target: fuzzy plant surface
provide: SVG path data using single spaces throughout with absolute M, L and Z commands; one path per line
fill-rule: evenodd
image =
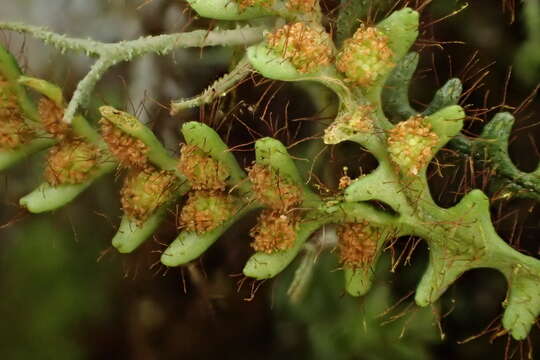
M 535 85 L 540 77 L 540 20 L 538 16 L 540 12 L 540 1 L 536 0 L 524 2 L 522 15 L 525 25 L 525 29 L 527 33 L 527 38 L 519 50 L 515 62 L 517 73 L 521 80 L 531 85 Z
M 161 255 L 161 263 L 170 267 L 186 265 L 203 255 L 227 230 L 251 211 L 260 211 L 256 224 L 249 233 L 254 253 L 242 269 L 245 276 L 259 280 L 273 278 L 290 265 L 319 230 L 334 228 L 346 292 L 355 297 L 365 295 L 372 287 L 375 266 L 384 250 L 402 236 L 416 236 L 425 240 L 429 249 L 429 264 L 416 290 L 415 303 L 424 307 L 434 303 L 465 271 L 488 267 L 500 271 L 509 283 L 501 325 L 516 340 L 526 339 L 540 312 L 540 261 L 513 248 L 498 235 L 491 220 L 489 197 L 477 188 L 470 191 L 454 206 L 445 209 L 435 202 L 428 186 L 427 167 L 440 150 L 450 144 L 485 161 L 493 172 L 491 188 L 507 197 L 540 198 L 540 167 L 528 174 L 517 169 L 508 156 L 507 143 L 513 120 L 511 114 L 499 113 L 485 128 L 480 137 L 470 140 L 460 135 L 467 115 L 458 102 L 462 87 L 459 79 L 451 79 L 438 91 L 425 111 L 416 111 L 409 103 L 408 88 L 420 55 L 410 52 L 419 32 L 419 13 L 410 7 L 397 8 L 388 1 L 344 1 L 339 8 L 336 33 L 330 32 L 327 13 L 317 0 L 188 0 L 190 8 L 201 17 L 218 20 L 223 28 L 160 35 L 113 43 L 73 38 L 38 27 L 17 23 L 0 23 L 0 29 L 28 34 L 63 52 L 73 51 L 97 58 L 87 75 L 80 81 L 68 102 L 61 88 L 45 80 L 24 75 L 13 56 L 2 46 L 0 55 L 0 169 L 5 169 L 38 151 L 48 151 L 41 185 L 20 199 L 20 205 L 32 213 L 50 212 L 69 203 L 102 176 L 120 174 L 124 178 L 119 200 L 124 214 L 112 244 L 121 253 L 131 253 L 153 234 L 175 206 L 183 205 L 176 218 L 181 232 Z M 95 128 L 83 115 L 95 85 L 112 66 L 148 54 L 166 55 L 179 48 L 212 46 L 234 47 L 238 54 L 229 72 L 197 97 L 170 101 L 172 115 L 211 102 L 234 91 L 236 85 L 255 72 L 269 80 L 319 83 L 335 94 L 337 114 L 320 138 L 321 146 L 350 142 L 372 154 L 379 163 L 373 172 L 354 178 L 342 176 L 337 193 L 318 192 L 308 181 L 309 174 L 299 170 L 287 147 L 275 138 L 263 137 L 254 142 L 255 162 L 246 168 L 241 166 L 223 139 L 209 125 L 193 121 L 182 124 L 183 143 L 178 157 L 166 149 L 151 129 L 131 114 L 107 105 L 99 108 L 101 116 Z M 369 22 L 366 17 L 373 5 L 392 10 L 377 23 Z

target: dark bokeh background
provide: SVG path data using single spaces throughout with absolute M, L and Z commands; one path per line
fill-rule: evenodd
M 376 286 L 366 298 L 354 299 L 345 295 L 334 253 L 319 255 L 310 287 L 301 301 L 293 304 L 285 293 L 297 263 L 274 281 L 255 283 L 240 277 L 242 266 L 251 253 L 247 233 L 255 220 L 253 216 L 237 224 L 196 263 L 181 269 L 166 269 L 158 263 L 159 253 L 176 235 L 173 213 L 154 238 L 132 255 L 117 255 L 108 244 L 119 221 L 118 183 L 112 178 L 103 179 L 68 207 L 52 214 L 30 216 L 17 207 L 17 199 L 39 183 L 43 156 L 37 155 L 0 176 L 0 359 L 329 359 L 502 359 L 507 355 L 527 358 L 529 346 L 540 353 L 539 330 L 533 330 L 529 343 L 507 342 L 507 335 L 492 339 L 494 332 L 461 345 L 457 343 L 497 326 L 507 286 L 502 276 L 494 271 L 478 270 L 465 274 L 432 309 L 417 309 L 411 295 L 426 264 L 428 249 L 420 242 L 409 264 L 402 264 L 391 273 L 389 256 L 378 265 Z M 150 123 L 169 149 L 178 152 L 178 126 L 184 121 L 197 119 L 213 124 L 231 145 L 242 145 L 236 155 L 246 166 L 253 158 L 251 142 L 258 137 L 273 135 L 287 143 L 318 133 L 317 123 L 327 122 L 332 110 L 321 111 L 326 95 L 319 87 L 271 82 L 257 77 L 243 84 L 230 98 L 172 119 L 165 108 L 170 99 L 195 95 L 226 70 L 233 51 L 221 49 L 179 51 L 168 57 L 149 56 L 134 63 L 115 67 L 99 84 L 88 115 L 96 119 L 96 105 L 108 103 L 136 113 Z M 421 35 L 415 50 L 421 51 L 421 63 L 411 90 L 414 105 L 421 109 L 440 85 L 453 75 L 463 79 L 468 96 L 462 99 L 471 117 L 466 130 L 475 135 L 498 108 L 513 111 L 540 83 L 539 63 L 518 61 L 535 57 L 520 50 L 530 37 L 522 20 L 522 4 L 516 4 L 515 19 L 508 1 L 472 0 L 466 9 L 444 18 L 467 4 L 463 1 L 437 0 L 423 10 Z M 127 1 L 0 0 L 0 21 L 24 21 L 74 35 L 112 41 L 187 29 L 189 24 L 206 28 L 214 23 L 192 17 L 181 1 L 155 0 L 148 3 Z M 16 54 L 28 73 L 58 83 L 70 94 L 91 63 L 84 56 L 61 54 L 29 38 L 0 31 L 0 41 Z M 539 209 L 533 201 L 515 200 L 493 203 L 493 216 L 498 232 L 521 250 L 539 256 Z M 538 162 L 540 98 L 535 95 L 529 107 L 519 112 L 510 151 L 520 169 L 531 171 Z M 324 152 L 314 174 L 333 190 L 346 164 L 354 175 L 374 167 L 369 155 L 344 144 Z M 465 159 L 440 153 L 439 161 L 457 165 L 431 180 L 432 189 L 445 207 L 459 201 L 463 188 L 447 182 L 455 170 L 471 186 L 481 187 L 478 177 L 462 168 Z M 415 239 L 401 239 L 394 252 L 409 251 Z M 305 156 L 310 141 L 292 149 L 299 156 Z M 290 132 L 277 132 L 287 115 L 290 122 Z M 336 2 L 328 1 L 324 3 L 331 11 Z

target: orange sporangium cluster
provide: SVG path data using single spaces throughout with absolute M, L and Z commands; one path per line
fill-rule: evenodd
M 249 179 L 252 183 L 255 199 L 269 208 L 287 210 L 292 208 L 302 202 L 302 190 L 296 185 L 286 178 L 278 175 L 275 171 L 266 166 L 256 164 L 249 168 L 248 175 Z
M 258 223 L 250 230 L 250 234 L 254 239 L 250 246 L 256 251 L 268 253 L 272 253 L 289 249 L 293 246 L 296 238 L 296 232 L 297 222 L 292 217 L 275 210 L 267 209 L 262 212 L 258 219 Z
M 330 126 L 325 129 L 324 141 L 328 144 L 336 144 L 347 139 L 356 134 L 367 134 L 373 132 L 374 126 L 375 111 L 376 111 L 374 106 L 367 104 L 359 105 L 352 111 L 341 113 Z
M 123 212 L 131 219 L 140 224 L 144 223 L 160 206 L 170 200 L 174 191 L 176 182 L 176 177 L 172 174 L 168 172 L 158 170 L 152 167 L 148 167 L 143 170 L 135 169 L 131 169 L 125 178 L 121 191 L 121 201 Z
M 309 12 L 313 10 L 316 4 L 316 0 L 288 0 L 286 4 L 287 9 L 294 11 L 305 12 Z
M 47 98 L 41 98 L 38 105 L 38 110 L 40 117 L 40 119 L 46 132 L 52 135 L 57 139 L 62 140 L 69 136 L 70 136 L 70 128 L 68 124 L 63 121 L 64 110 L 51 100 Z
M 431 125 L 424 117 L 417 115 L 397 124 L 394 128 L 389 131 L 388 138 L 388 148 L 393 162 L 399 170 L 408 175 L 418 175 L 420 171 L 426 167 L 431 159 L 434 155 L 434 150 L 439 141 L 439 137 L 436 133 L 432 131 Z
M 382 76 L 381 75 L 386 73 L 395 65 L 392 60 L 393 56 L 393 52 L 389 46 L 389 41 L 388 37 L 376 28 L 362 25 L 355 33 L 352 38 L 346 40 L 342 48 L 337 55 L 336 66 L 342 73 L 344 73 L 349 81 L 363 87 L 369 87 Z
M 272 6 L 275 0 L 233 0 L 234 2 L 238 4 L 241 10 L 243 10 L 249 7 L 255 6 L 270 7 Z
M 224 192 L 210 191 L 191 191 L 187 201 L 181 211 L 179 219 L 180 227 L 188 231 L 192 231 L 201 234 L 214 229 L 223 223 L 232 216 L 234 208 L 231 197 Z
M 198 147 L 194 145 L 186 145 L 181 146 L 181 155 L 178 167 L 181 172 L 187 177 L 190 182 L 192 189 L 197 190 L 215 190 L 224 191 L 227 185 L 226 181 L 229 176 L 229 172 L 225 166 L 204 152 Z
M 149 149 L 141 140 L 127 134 L 121 130 L 112 123 L 104 118 L 103 117 L 100 121 L 102 136 L 111 152 L 119 162 L 121 166 L 128 168 L 134 168 L 143 169 L 150 166 L 146 155 Z
M 188 195 L 188 199 L 181 212 L 179 218 L 180 227 L 186 230 L 196 232 L 200 234 L 214 229 L 223 223 L 232 216 L 234 209 L 232 196 L 226 193 L 229 172 L 226 166 L 211 156 L 195 145 L 182 145 L 180 161 L 178 167 L 181 172 L 186 176 L 190 183 L 192 189 Z
M 258 164 L 256 164 L 249 169 L 248 176 L 251 182 L 255 199 L 269 208 L 263 211 L 259 217 L 256 225 L 249 233 L 254 239 L 251 245 L 254 250 L 267 253 L 271 253 L 288 249 L 293 246 L 296 235 L 296 231 L 299 221 L 298 211 L 294 208 L 301 204 L 303 197 L 302 190 L 296 185 L 286 178 L 278 175 L 275 171 L 268 167 Z
M 99 159 L 99 150 L 93 145 L 87 142 L 78 140 L 73 140 L 68 142 L 63 142 L 55 146 L 49 151 L 46 163 L 44 174 L 45 179 L 50 185 L 55 186 L 66 184 L 78 184 L 82 183 L 89 178 L 96 166 Z
M 24 119 L 16 98 L 10 90 L 8 82 L 0 75 L 0 149 L 4 149 L 8 150 L 17 148 L 21 145 L 26 143 L 31 140 L 33 134 L 30 128 L 24 121 Z
M 67 184 L 81 184 L 90 178 L 97 166 L 102 154 L 98 147 L 85 140 L 85 139 L 76 135 L 68 124 L 63 121 L 64 109 L 48 98 L 41 98 L 38 105 L 38 110 L 41 122 L 45 131 L 60 142 L 49 150 L 44 175 L 45 180 L 52 186 L 57 186 Z
M 340 225 L 337 229 L 339 253 L 341 262 L 343 266 L 354 269 L 369 266 L 372 262 L 376 254 L 379 235 L 376 229 L 370 225 L 365 221 L 355 223 L 345 223 Z
M 352 180 L 348 175 L 344 175 L 339 179 L 338 186 L 339 189 L 342 190 L 346 189 L 347 187 L 351 185 L 352 181 Z
M 317 30 L 303 23 L 300 22 L 292 24 L 286 25 L 267 36 L 267 46 L 274 51 L 280 56 L 287 60 L 301 73 L 310 73 L 315 71 L 322 66 L 328 65 L 332 60 L 332 50 L 330 36 L 323 30 Z
M 355 110 L 353 114 L 346 116 L 344 120 L 350 128 L 356 132 L 365 133 L 370 133 L 373 129 L 373 123 L 375 115 L 376 110 L 374 106 L 370 105 L 359 105 Z

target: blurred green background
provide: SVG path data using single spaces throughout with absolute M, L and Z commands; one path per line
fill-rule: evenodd
M 345 295 L 335 253 L 309 254 L 302 270 L 312 278 L 291 297 L 286 294 L 301 259 L 276 280 L 256 285 L 238 275 L 250 253 L 248 233 L 256 218 L 252 217 L 235 226 L 198 262 L 186 268 L 168 270 L 158 264 L 159 253 L 175 236 L 174 214 L 153 238 L 133 255 L 117 255 L 108 244 L 119 221 L 118 180 L 105 178 L 66 208 L 51 214 L 30 216 L 17 207 L 17 199 L 40 182 L 43 155 L 39 155 L 0 175 L 0 292 L 0 359 L 389 359 L 504 359 L 507 345 L 509 356 L 528 358 L 528 344 L 508 343 L 506 335 L 492 340 L 494 332 L 461 345 L 457 343 L 497 325 L 506 289 L 504 278 L 493 271 L 478 270 L 466 274 L 447 293 L 436 307 L 421 310 L 414 305 L 412 293 L 426 264 L 427 248 L 420 242 L 409 263 L 391 271 L 390 253 L 378 266 L 375 288 L 365 298 L 355 299 Z M 511 2 L 491 0 L 435 0 L 423 10 L 421 36 L 415 48 L 423 56 L 410 93 L 419 109 L 448 77 L 460 76 L 470 91 L 463 101 L 475 117 L 466 130 L 474 135 L 502 103 L 516 108 L 540 82 L 540 7 L 537 0 L 526 9 L 518 2 L 513 13 Z M 229 49 L 181 50 L 168 57 L 148 56 L 133 63 L 117 66 L 98 84 L 88 116 L 96 118 L 96 106 L 105 102 L 136 113 L 152 125 L 169 150 L 178 152 L 178 126 L 184 121 L 199 119 L 219 126 L 233 146 L 252 140 L 240 120 L 265 136 L 274 135 L 276 126 L 283 123 L 286 113 L 292 124 L 308 123 L 297 131 L 305 136 L 314 126 L 305 121 L 321 115 L 321 109 L 306 96 L 323 90 L 292 84 L 245 82 L 230 99 L 171 119 L 166 108 L 170 99 L 193 96 L 226 70 L 233 51 Z M 112 41 L 209 26 L 210 22 L 194 18 L 183 2 L 171 0 L 136 1 L 120 0 L 0 0 L 0 21 L 22 21 L 77 36 Z M 0 42 L 14 53 L 28 74 L 59 83 L 69 95 L 92 63 L 85 56 L 61 54 L 28 37 L 0 31 Z M 539 255 L 540 213 L 533 201 L 516 200 L 494 203 L 493 216 L 498 232 L 505 238 L 519 239 L 516 246 L 530 254 Z M 531 105 L 519 114 L 510 151 L 514 160 L 522 170 L 533 170 L 538 160 L 540 98 L 533 93 Z M 326 160 L 326 171 L 317 175 L 334 187 L 344 165 L 356 168 L 368 155 L 343 156 L 349 152 L 345 145 L 334 148 Z M 448 205 L 457 201 L 456 187 L 450 184 L 438 199 Z M 260 119 L 262 112 L 251 108 L 261 99 L 274 117 Z M 540 353 L 539 330 L 533 330 L 529 345 Z M 396 254 L 408 251 L 413 243 L 404 238 L 396 247 Z M 253 158 L 250 150 L 236 154 L 247 166 Z M 432 182 L 434 193 L 449 179 L 435 178 Z M 281 139 L 291 144 L 296 137 L 279 134 Z M 329 11 L 337 6 L 337 1 L 324 1 Z M 464 159 L 452 158 L 458 167 Z

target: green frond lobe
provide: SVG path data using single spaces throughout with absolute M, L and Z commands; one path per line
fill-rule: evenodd
M 43 79 L 33 77 L 25 76 L 19 76 L 18 82 L 22 85 L 28 87 L 45 96 L 54 102 L 58 107 L 62 108 L 66 105 L 62 89 L 58 86 L 47 81 Z
M 320 227 L 324 224 L 324 221 L 308 221 L 301 223 L 296 231 L 296 235 L 295 240 L 291 248 L 286 250 L 271 253 L 259 252 L 251 256 L 247 262 L 243 270 L 243 275 L 259 280 L 273 278 L 285 269 L 296 257 L 307 239 Z
M 214 0 L 211 2 L 204 0 L 187 0 L 190 5 L 200 16 L 214 19 L 225 20 L 247 20 L 267 16 L 272 14 L 271 10 L 268 6 L 256 5 L 245 7 L 241 6 L 237 0 Z
M 167 205 L 163 205 L 147 218 L 143 223 L 130 219 L 130 217 L 125 215 L 123 216 L 119 227 L 112 240 L 112 245 L 121 253 L 130 253 L 134 251 L 156 231 L 163 221 L 167 212 Z
M 389 114 L 391 122 L 396 123 L 399 121 L 406 119 L 417 114 L 417 111 L 410 106 L 409 96 L 409 92 L 411 81 L 418 64 L 419 58 L 419 53 L 411 52 L 404 57 L 395 67 L 387 80 L 384 87 L 381 98 L 385 112 Z
M 428 116 L 433 114 L 442 109 L 453 105 L 457 105 L 463 90 L 463 86 L 460 80 L 456 78 L 452 78 L 447 81 L 440 89 L 438 89 L 429 105 L 421 114 Z
M 198 122 L 188 122 L 182 126 L 182 134 L 183 134 L 187 144 L 194 145 L 196 146 L 226 167 L 230 177 L 228 181 L 230 186 L 234 186 L 240 184 L 246 176 L 245 172 L 243 170 L 228 147 L 214 130 L 205 124 Z
M 13 55 L 0 45 L 0 81 L 2 77 L 9 85 L 9 91 L 17 100 L 17 102 L 26 118 L 31 121 L 37 121 L 39 117 L 34 105 L 27 95 L 25 89 L 17 82 L 22 75 L 22 72 L 18 64 Z
M 489 122 L 485 126 L 479 138 L 475 140 L 473 146 L 474 152 L 479 159 L 487 156 L 489 168 L 494 172 L 494 178 L 490 185 L 490 190 L 497 194 L 497 198 L 504 198 L 508 199 L 513 197 L 534 199 L 540 202 L 540 176 L 539 171 L 527 173 L 520 170 L 514 165 L 508 154 L 508 142 L 514 121 L 514 117 L 508 113 L 499 113 Z
M 112 171 L 117 165 L 113 162 L 103 162 L 89 179 L 82 183 L 78 184 L 64 184 L 56 186 L 53 186 L 47 183 L 43 183 L 30 193 L 19 200 L 20 205 L 24 207 L 32 213 L 39 213 L 52 211 L 64 206 L 76 198 L 81 193 L 85 190 L 96 180 L 100 177 Z
M 134 138 L 138 139 L 147 146 L 148 151 L 145 154 L 149 160 L 162 169 L 168 171 L 176 171 L 176 160 L 170 156 L 159 140 L 156 137 L 152 131 L 131 114 L 117 110 L 109 106 L 102 106 L 100 109 L 102 116 L 108 121 L 125 133 Z
M 215 228 L 209 231 L 200 234 L 194 231 L 182 231 L 178 236 L 168 247 L 163 253 L 160 260 L 163 265 L 174 267 L 184 265 L 196 259 L 204 253 L 211 245 L 215 243 L 222 234 L 231 226 L 240 219 L 247 213 L 255 208 L 254 206 L 244 206 L 223 223 Z
M 339 13 L 336 22 L 336 34 L 337 44 L 341 45 L 343 41 L 352 36 L 360 24 L 360 22 L 366 19 L 371 14 L 379 12 L 385 12 L 388 8 L 394 4 L 394 0 L 340 0 Z

